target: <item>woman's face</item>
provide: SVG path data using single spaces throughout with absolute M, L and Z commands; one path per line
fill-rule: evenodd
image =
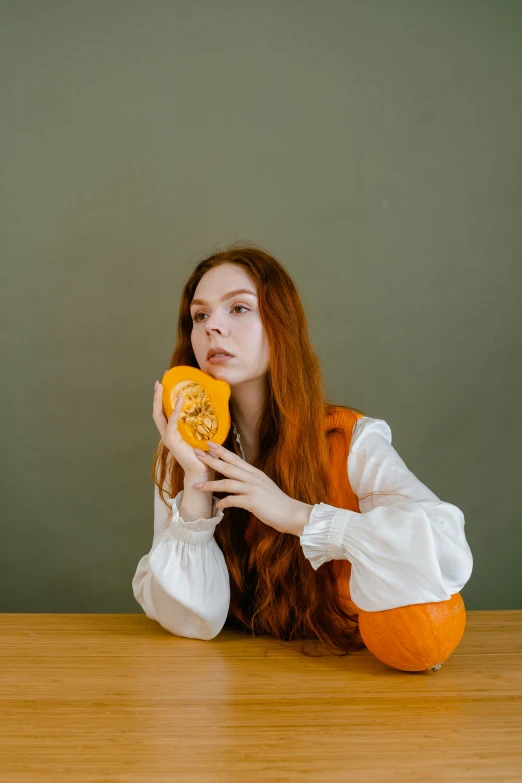
M 235 264 L 225 263 L 208 271 L 198 283 L 190 309 L 192 320 L 191 343 L 200 369 L 217 378 L 225 380 L 231 385 L 256 378 L 266 374 L 268 368 L 269 348 L 264 328 L 260 317 L 256 289 L 247 274 Z M 207 356 L 209 349 L 219 347 L 232 354 L 231 358 L 222 363 L 209 363 Z M 241 292 L 229 297 L 230 293 L 239 289 L 243 289 L 252 293 Z M 200 304 L 194 300 L 202 300 Z

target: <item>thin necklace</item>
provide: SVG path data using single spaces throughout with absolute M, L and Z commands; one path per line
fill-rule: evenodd
M 232 420 L 233 431 L 236 441 L 238 442 L 241 453 L 242 459 L 245 460 L 245 457 L 241 442 L 239 433 L 234 422 Z

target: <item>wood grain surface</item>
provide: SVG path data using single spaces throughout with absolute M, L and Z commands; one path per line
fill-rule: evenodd
M 1 677 L 0 776 L 1 783 L 78 783 L 114 781 L 129 783 L 301 781 L 347 783 L 416 782 L 522 783 L 522 610 L 467 612 L 467 627 L 459 647 L 437 673 L 405 673 L 388 668 L 364 649 L 348 656 L 309 658 L 298 652 L 297 645 L 264 637 L 255 638 L 227 628 L 210 642 L 173 636 L 143 614 L 0 614 Z

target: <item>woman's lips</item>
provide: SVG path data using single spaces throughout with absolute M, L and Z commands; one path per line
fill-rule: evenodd
M 227 363 L 230 359 L 234 358 L 233 356 L 229 355 L 214 355 L 208 359 L 208 362 L 214 364 L 222 364 Z

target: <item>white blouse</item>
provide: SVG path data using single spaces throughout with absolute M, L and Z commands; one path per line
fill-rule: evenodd
M 473 557 L 464 532 L 464 514 L 457 506 L 441 500 L 409 470 L 393 446 L 390 426 L 383 420 L 364 416 L 357 420 L 352 437 L 347 467 L 350 484 L 358 498 L 370 492 L 387 492 L 359 500 L 360 514 L 321 502 L 314 505 L 308 522 L 299 535 L 303 553 L 316 571 L 325 561 L 345 558 L 351 562 L 350 593 L 355 604 L 363 610 L 378 611 L 411 604 L 446 600 L 463 588 L 472 574 Z M 154 534 L 151 550 L 140 559 L 132 583 L 133 595 L 148 616 L 174 635 L 208 640 L 214 638 L 223 627 L 227 617 L 230 599 L 229 575 L 223 554 L 214 538 L 214 529 L 223 517 L 223 510 L 214 508 L 218 498 L 213 495 L 212 518 L 186 522 L 179 515 L 184 489 L 167 502 L 172 511 L 166 508 L 154 484 Z

